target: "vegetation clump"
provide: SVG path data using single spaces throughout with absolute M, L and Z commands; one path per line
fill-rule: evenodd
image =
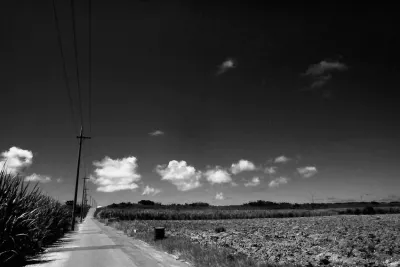
M 226 232 L 226 231 L 225 227 L 221 226 L 219 228 L 218 226 L 215 230 L 216 233 Z
M 37 185 L 32 186 L 28 183 L 24 183 L 23 179 L 18 176 L 12 176 L 3 169 L 0 173 L 0 266 L 19 266 L 25 262 L 28 257 L 40 252 L 42 247 L 53 242 L 64 234 L 64 231 L 70 228 L 70 219 L 71 213 L 69 208 L 56 200 L 42 193 Z

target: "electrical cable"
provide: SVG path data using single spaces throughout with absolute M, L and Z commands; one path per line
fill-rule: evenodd
M 57 13 L 56 4 L 55 0 L 53 0 L 53 11 L 56 28 L 57 34 L 58 44 L 62 60 L 63 74 L 64 78 L 64 82 L 65 82 L 68 95 L 69 103 L 71 114 L 72 121 L 74 129 L 75 132 L 78 133 L 78 126 L 76 122 L 75 114 L 70 84 L 68 77 L 68 75 L 66 65 L 65 55 L 64 55 L 62 42 L 60 26 L 59 25 L 59 21 Z
M 88 59 L 89 63 L 88 74 L 89 75 L 88 79 L 89 99 L 89 133 L 91 137 L 92 131 L 92 4 L 91 0 L 88 0 L 88 6 L 89 14 L 88 19 L 89 37 L 89 42 L 88 44 L 89 48 Z
M 78 49 L 77 45 L 76 28 L 76 20 L 74 4 L 74 0 L 72 0 L 70 1 L 71 7 L 71 13 L 72 21 L 73 33 L 74 53 L 75 60 L 76 64 L 76 73 L 78 92 L 79 106 L 79 110 L 81 122 L 82 127 L 83 125 L 83 120 L 82 103 L 81 94 L 80 77 L 79 72 Z

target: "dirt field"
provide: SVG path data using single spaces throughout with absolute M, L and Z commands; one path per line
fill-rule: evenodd
M 173 236 L 188 238 L 205 246 L 215 246 L 227 248 L 234 253 L 243 253 L 262 262 L 277 263 L 294 263 L 308 266 L 400 266 L 400 214 L 390 214 L 388 215 L 350 215 L 319 217 L 285 218 L 279 219 L 251 219 L 184 221 L 160 221 L 156 220 L 142 221 L 121 221 L 130 232 L 136 229 L 137 232 L 152 231 L 153 226 L 166 226 L 166 236 Z M 227 230 L 216 234 L 216 227 L 223 227 Z

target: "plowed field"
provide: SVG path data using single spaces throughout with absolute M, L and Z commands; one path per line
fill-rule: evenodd
M 286 218 L 278 219 L 253 219 L 182 221 L 122 221 L 126 229 L 135 229 L 139 232 L 150 231 L 156 226 L 166 226 L 166 236 L 179 236 L 190 239 L 205 246 L 215 246 L 227 248 L 234 253 L 244 253 L 253 258 L 263 262 L 280 263 L 294 263 L 308 266 L 400 266 L 400 214 L 391 215 L 352 215 L 317 217 Z M 215 229 L 221 226 L 225 228 L 224 232 L 216 233 Z

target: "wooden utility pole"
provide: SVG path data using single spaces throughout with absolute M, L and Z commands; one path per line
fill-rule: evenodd
M 77 173 L 76 178 L 75 189 L 74 198 L 72 215 L 71 224 L 71 230 L 73 231 L 75 227 L 75 215 L 77 198 L 79 179 L 80 161 L 81 157 L 81 153 L 82 143 L 83 139 L 90 139 L 90 137 L 83 136 L 83 128 L 81 125 L 80 135 L 76 137 L 79 139 L 79 148 L 77 166 Z
M 84 195 L 84 209 L 86 209 L 87 205 L 87 190 L 90 190 L 87 188 L 85 188 Z
M 84 207 L 86 199 L 86 180 L 90 178 L 85 177 L 81 179 L 85 180 L 84 181 L 83 186 L 82 196 L 81 207 L 81 216 L 80 221 L 82 222 L 84 214 Z
M 312 211 L 314 208 L 315 194 L 316 193 L 309 192 L 309 193 L 311 196 L 311 202 L 312 200 L 311 206 Z

